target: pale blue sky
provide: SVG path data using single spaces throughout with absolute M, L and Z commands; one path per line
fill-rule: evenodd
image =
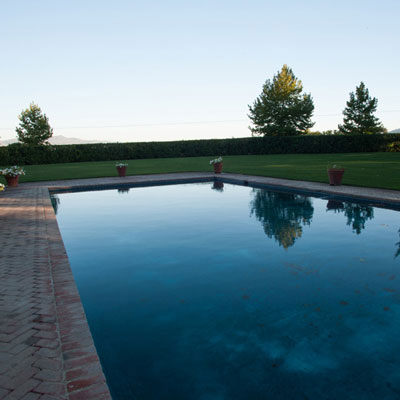
M 302 81 L 305 91 L 311 93 L 315 103 L 314 130 L 335 129 L 342 120 L 342 112 L 351 92 L 362 81 L 379 101 L 377 115 L 389 130 L 400 128 L 400 105 L 399 90 L 400 56 L 398 24 L 400 13 L 400 0 L 274 1 L 147 1 L 24 1 L 1 0 L 0 25 L 1 64 L 0 135 L 2 139 L 14 138 L 18 114 L 34 100 L 48 116 L 55 135 L 112 141 L 138 141 L 249 136 L 248 107 L 260 93 L 265 80 L 272 77 L 286 62 Z

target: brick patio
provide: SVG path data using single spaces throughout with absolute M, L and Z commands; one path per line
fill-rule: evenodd
M 75 399 L 111 399 L 91 336 L 80 299 L 70 268 L 46 187 L 25 187 L 21 185 L 17 188 L 11 188 L 0 195 L 1 241 L 0 276 L 0 399 Z
M 1 242 L 0 259 L 0 399 L 48 400 L 53 399 L 111 399 L 71 270 L 48 193 L 48 187 L 61 188 L 114 186 L 121 183 L 128 184 L 163 183 L 161 182 L 213 179 L 215 174 L 199 173 L 134 176 L 123 178 L 106 178 L 22 184 L 16 188 L 9 188 L 0 194 L 0 238 Z M 400 205 L 400 191 L 359 188 L 346 186 L 332 187 L 326 184 L 303 182 L 222 173 L 219 177 L 232 182 L 248 184 L 260 184 L 298 189 L 315 193 L 323 193 L 377 200 Z

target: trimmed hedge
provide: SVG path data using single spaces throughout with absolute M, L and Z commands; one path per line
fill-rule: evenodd
M 349 153 L 386 151 L 389 144 L 400 140 L 400 134 L 386 134 L 382 135 L 307 135 L 288 137 L 254 137 L 234 139 L 214 139 L 164 142 L 115 143 L 99 144 L 65 145 L 47 146 L 30 146 L 19 144 L 14 144 L 0 148 L 0 165 L 23 165 L 98 161 L 182 157 L 240 155 L 314 153 Z

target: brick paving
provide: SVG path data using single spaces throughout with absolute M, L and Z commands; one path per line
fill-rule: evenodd
M 48 400 L 55 399 L 111 399 L 87 323 L 78 292 L 73 278 L 46 187 L 35 186 L 29 187 L 22 184 L 16 188 L 10 188 L 0 194 L 0 238 L 1 242 L 0 255 L 0 399 Z
M 213 179 L 215 174 L 201 173 L 171 174 L 78 180 L 21 184 L 0 193 L 0 387 L 0 399 L 48 400 L 55 399 L 111 399 L 67 257 L 48 193 L 48 188 L 66 188 L 114 186 L 120 184 L 138 184 Z M 220 174 L 217 179 L 247 184 L 262 184 L 271 186 L 293 188 L 316 193 L 323 193 L 385 201 L 400 206 L 400 191 L 395 191 L 352 187 L 348 186 L 332 187 L 326 184 L 292 181 L 235 174 Z

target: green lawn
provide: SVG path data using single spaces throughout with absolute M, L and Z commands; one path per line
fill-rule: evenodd
M 328 163 L 337 163 L 345 168 L 343 184 L 370 187 L 394 189 L 400 190 L 400 153 L 353 153 L 349 154 L 300 154 L 278 155 L 244 156 L 224 156 L 224 172 L 231 172 L 254 175 L 300 180 L 322 182 L 328 183 L 326 169 Z M 115 161 L 93 162 L 26 166 L 27 175 L 20 178 L 20 182 L 116 176 Z M 129 160 L 127 175 L 179 172 L 202 171 L 212 171 L 209 161 L 212 157 L 195 157 L 191 158 L 180 158 L 158 159 Z M 6 182 L 2 176 L 1 181 Z

